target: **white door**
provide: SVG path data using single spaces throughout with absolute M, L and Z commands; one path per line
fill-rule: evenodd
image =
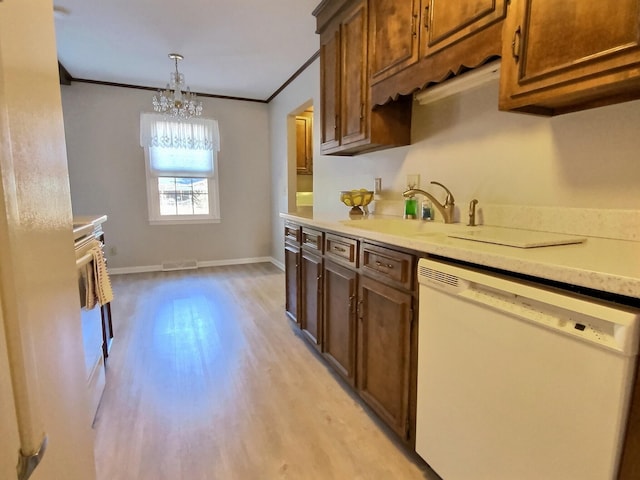
M 48 439 L 46 451 L 31 480 L 95 480 L 93 436 L 87 391 L 72 229 L 72 216 L 52 5 L 50 0 L 5 0 L 0 2 L 0 288 L 2 297 L 3 335 L 0 339 L 0 401 L 7 401 L 8 395 L 15 398 L 12 408 L 0 408 L 0 442 L 1 454 L 0 479 L 16 479 L 17 451 L 15 447 L 16 424 L 22 446 L 28 449 L 39 446 L 45 434 Z M 10 439 L 5 446 L 5 419 Z M 7 387 L 8 377 L 12 378 L 13 394 Z M 7 369 L 7 358 L 11 358 L 11 369 Z

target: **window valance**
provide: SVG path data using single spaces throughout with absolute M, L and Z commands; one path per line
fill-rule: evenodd
M 157 113 L 141 113 L 140 122 L 140 146 L 145 147 L 158 147 L 200 150 L 212 150 L 216 152 L 220 151 L 220 144 L 218 122 L 213 119 L 201 118 L 178 121 Z

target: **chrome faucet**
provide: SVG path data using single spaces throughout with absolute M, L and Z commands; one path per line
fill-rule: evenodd
M 432 195 L 424 190 L 412 188 L 402 193 L 404 198 L 410 197 L 419 194 L 429 198 L 435 207 L 441 214 L 445 223 L 453 223 L 453 218 L 455 202 L 453 195 L 445 186 L 438 182 L 433 181 L 429 183 L 443 187 L 447 194 L 443 205 Z

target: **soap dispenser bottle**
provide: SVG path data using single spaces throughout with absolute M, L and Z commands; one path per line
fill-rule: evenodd
M 405 198 L 404 203 L 404 212 L 403 219 L 417 219 L 417 200 L 414 195 L 409 197 Z
M 430 200 L 426 199 L 422 202 L 421 209 L 421 219 L 424 220 L 429 221 L 433 220 L 433 206 Z
M 417 219 L 419 214 L 418 209 L 418 203 L 417 199 L 414 194 L 404 198 L 404 213 L 403 218 L 408 219 Z M 410 190 L 418 188 L 419 182 L 419 174 L 407 174 L 407 190 Z

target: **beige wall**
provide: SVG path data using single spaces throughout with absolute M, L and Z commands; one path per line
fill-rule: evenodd
M 314 212 L 347 215 L 347 208 L 339 202 L 339 190 L 373 187 L 375 177 L 382 177 L 384 200 L 400 200 L 407 174 L 419 173 L 422 185 L 443 199 L 437 187 L 430 188 L 428 182 L 436 179 L 452 189 L 459 209 L 466 210 L 469 200 L 476 197 L 481 204 L 505 204 L 539 206 L 584 207 L 603 209 L 640 209 L 640 156 L 640 100 L 551 118 L 501 112 L 497 110 L 498 85 L 493 84 L 425 106 L 416 105 L 413 110 L 412 145 L 353 157 L 314 156 Z M 287 184 L 285 115 L 299 103 L 312 97 L 319 106 L 318 60 L 275 99 L 271 108 L 272 183 L 274 187 L 274 239 L 272 255 L 282 262 L 282 242 L 281 221 L 276 214 L 291 207 L 286 203 Z M 318 150 L 318 128 L 315 128 L 314 149 Z
M 75 257 L 73 246 L 71 208 L 55 42 L 52 3 L 38 0 L 0 2 L 0 296 L 2 300 L 2 320 L 10 363 L 12 383 L 21 425 L 32 426 L 21 430 L 23 438 L 32 437 L 34 446 L 39 445 L 43 431 L 48 437 L 48 447 L 40 465 L 33 475 L 33 480 L 57 479 L 88 480 L 95 478 L 93 435 L 87 394 Z M 14 471 L 2 478 L 15 478 L 18 448 L 14 446 L 0 457 L 3 463 L 0 472 Z M 4 426 L 12 408 L 1 395 L 0 436 L 6 441 L 13 430 Z M 0 388 L 4 390 L 7 377 L 5 358 L 0 361 Z M 4 345 L 0 354 L 5 355 Z
M 272 230 L 272 245 L 271 256 L 279 262 L 283 263 L 283 221 L 279 216 L 280 212 L 294 211 L 296 203 L 295 195 L 297 186 L 295 154 L 295 120 L 293 115 L 310 106 L 314 109 L 313 118 L 314 204 L 318 193 L 315 189 L 316 165 L 324 160 L 319 157 L 319 63 L 317 59 L 280 93 L 269 105 L 272 206 L 271 216 Z
M 124 88 L 75 83 L 70 86 L 62 86 L 62 93 L 73 208 L 74 214 L 106 214 L 110 217 L 104 226 L 109 264 L 113 268 L 124 268 L 158 266 L 162 261 L 193 259 L 204 262 L 253 259 L 270 256 L 270 206 L 268 116 L 267 104 L 231 100 L 203 98 L 204 115 L 218 119 L 221 139 L 221 150 L 219 154 L 220 196 L 222 222 L 218 224 L 155 226 L 148 225 L 143 149 L 139 146 L 139 115 L 141 111 L 150 111 L 153 92 Z M 110 250 L 116 248 L 115 256 Z
M 420 173 L 422 187 L 428 187 L 428 181 L 437 180 L 447 185 L 454 194 L 458 204 L 463 210 L 473 197 L 482 203 L 620 209 L 640 209 L 640 165 L 638 154 L 640 150 L 640 102 L 636 101 L 550 118 L 502 112 L 497 111 L 498 85 L 489 85 L 433 104 L 413 107 L 412 146 L 373 153 L 351 159 L 325 157 L 317 163 L 315 174 L 316 190 L 328 192 L 315 205 L 319 211 L 343 211 L 337 200 L 337 190 L 349 188 L 372 187 L 374 177 L 382 177 L 386 200 L 398 198 L 409 173 Z M 433 187 L 432 192 L 441 198 L 438 187 Z

